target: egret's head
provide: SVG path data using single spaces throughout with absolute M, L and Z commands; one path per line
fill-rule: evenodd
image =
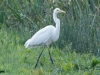
M 65 11 L 58 9 L 60 8 L 55 8 L 54 11 L 55 14 L 62 13 L 67 13 Z

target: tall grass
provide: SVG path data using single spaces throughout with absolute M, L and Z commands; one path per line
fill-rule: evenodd
M 34 66 L 36 62 L 38 56 L 41 51 L 41 48 L 37 47 L 39 48 L 26 49 L 23 44 L 24 42 L 22 41 L 24 41 L 23 37 L 25 37 L 24 35 L 27 34 L 28 36 L 28 32 L 23 33 L 23 35 L 21 35 L 22 33 L 19 34 L 19 32 L 14 30 L 16 29 L 14 28 L 6 28 L 2 27 L 0 31 L 0 56 L 0 75 L 99 75 L 100 73 L 100 60 L 98 56 L 98 58 L 90 53 L 84 53 L 82 54 L 74 52 L 76 51 L 71 52 L 72 48 L 71 44 L 66 46 L 67 47 L 63 50 L 65 51 L 60 50 L 57 48 L 55 48 L 51 47 L 50 49 L 55 65 L 55 66 L 51 64 L 50 60 L 49 59 L 48 49 L 47 51 L 46 47 L 43 53 L 36 69 L 34 69 Z
M 100 45 L 100 25 L 99 23 L 100 19 L 99 15 L 100 9 L 99 11 L 100 1 L 98 0 L 54 0 L 55 1 L 53 4 L 53 0 L 4 0 L 0 0 L 0 56 L 0 74 L 3 75 L 99 75 L 100 73 L 100 49 L 99 51 Z M 50 24 L 56 25 L 55 24 L 52 18 L 52 13 L 54 8 L 58 7 L 63 10 L 66 11 L 66 14 L 61 14 L 57 17 L 59 17 L 61 21 L 61 27 L 60 36 L 59 40 L 55 43 L 52 44 L 52 48 L 51 46 L 50 49 L 55 65 L 55 66 L 51 64 L 50 60 L 49 62 L 49 57 L 47 49 L 45 49 L 43 55 L 42 55 L 40 60 L 36 69 L 33 69 L 34 66 L 36 62 L 38 55 L 41 51 L 41 48 L 37 48 L 27 49 L 24 46 L 25 41 L 29 38 L 37 31 L 41 28 Z M 96 54 L 96 56 L 94 55 L 92 54 Z M 75 53 L 78 52 L 80 53 Z
M 56 42 L 56 46 L 55 44 L 53 45 L 62 49 L 66 48 L 67 44 L 72 44 L 72 48 L 76 50 L 78 52 L 91 52 L 95 54 L 100 54 L 100 25 L 99 23 L 100 19 L 99 15 L 100 9 L 99 11 L 100 1 L 98 0 L 53 0 L 55 1 L 54 4 L 52 0 L 23 0 L 25 1 L 17 0 L 1 0 L 0 3 L 1 4 L 0 7 L 1 8 L 0 11 L 1 11 L 0 14 L 1 14 L 0 17 L 1 20 L 0 21 L 1 26 L 4 24 L 8 27 L 16 28 L 16 30 L 20 30 L 20 32 L 25 32 L 25 31 L 29 32 L 29 35 L 24 35 L 26 37 L 23 39 L 25 40 L 30 37 L 37 31 L 41 28 L 49 24 L 55 24 L 52 18 L 52 13 L 54 8 L 58 7 L 66 11 L 66 14 L 64 15 L 59 15 L 59 17 L 61 20 L 61 28 L 60 39 Z M 23 35 L 23 34 L 24 33 L 18 33 L 21 34 Z

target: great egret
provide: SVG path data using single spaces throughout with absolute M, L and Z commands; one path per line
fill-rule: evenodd
M 24 46 L 27 48 L 38 46 L 45 46 L 45 44 L 48 48 L 50 59 L 52 63 L 53 64 L 54 64 L 50 53 L 49 46 L 51 43 L 57 41 L 58 37 L 59 39 L 60 25 L 60 21 L 58 17 L 57 18 L 57 14 L 62 12 L 63 13 L 67 13 L 65 11 L 58 9 L 60 8 L 55 8 L 53 12 L 53 17 L 55 24 L 56 22 L 56 27 L 52 26 L 54 25 L 49 25 L 41 29 L 37 32 L 29 39 L 25 42 Z M 38 57 L 37 62 L 35 66 L 36 69 L 39 60 L 44 49 L 43 47 L 43 49 Z

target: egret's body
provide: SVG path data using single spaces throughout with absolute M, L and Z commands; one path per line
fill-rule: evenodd
M 35 47 L 33 46 L 38 46 L 38 45 L 40 46 L 43 45 L 41 46 L 45 45 L 49 46 L 52 42 L 56 41 L 59 37 L 59 31 L 55 37 L 55 30 L 56 28 L 54 26 L 50 25 L 48 26 L 47 26 L 40 30 L 32 36 L 32 38 L 26 41 L 25 46 L 26 48 Z
M 34 46 L 44 46 L 45 45 L 49 47 L 50 44 L 53 42 L 57 41 L 57 39 L 59 38 L 59 33 L 60 33 L 60 20 L 57 18 L 57 14 L 61 12 L 65 13 L 65 11 L 63 11 L 58 8 L 57 8 L 53 11 L 53 18 L 56 24 L 56 27 L 54 27 L 53 25 L 49 25 L 41 29 L 32 36 L 32 38 L 29 39 L 25 42 L 25 45 L 24 45 L 26 48 L 34 47 Z M 35 68 L 36 68 L 37 64 L 42 53 L 44 51 L 42 50 L 42 52 L 40 54 L 38 58 L 37 63 L 36 63 Z M 50 51 L 49 51 L 49 55 L 50 55 L 50 60 L 52 61 L 53 64 L 53 61 L 50 54 Z M 49 49 L 48 49 L 49 50 Z

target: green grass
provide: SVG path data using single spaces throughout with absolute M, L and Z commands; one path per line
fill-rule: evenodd
M 5 70 L 5 73 L 0 73 L 0 75 L 100 75 L 100 24 L 100 16 L 99 12 L 100 2 L 99 0 L 55 0 L 55 3 L 52 2 L 52 0 L 22 0 L 0 0 L 0 72 Z M 29 38 L 37 31 L 41 28 L 50 24 L 56 25 L 55 24 L 52 18 L 52 13 L 54 8 L 58 7 L 63 10 L 67 12 L 64 14 L 59 15 L 59 17 L 61 21 L 61 26 L 60 37 L 58 41 L 50 47 L 51 53 L 54 60 L 55 66 L 52 65 L 49 59 L 49 57 L 47 49 L 45 49 L 41 58 L 38 65 L 37 69 L 34 69 L 34 66 L 38 57 L 39 53 L 40 53 L 42 48 L 37 47 L 39 48 L 26 49 L 24 46 L 25 41 Z
M 40 53 L 42 48 L 36 48 L 26 49 L 24 46 L 24 42 L 26 39 L 27 37 L 28 39 L 30 35 L 25 38 L 25 34 L 29 34 L 28 33 L 27 31 L 24 32 L 23 30 L 23 36 L 22 33 L 21 35 L 22 31 L 15 31 L 15 29 L 10 29 L 3 27 L 0 31 L 0 71 L 5 71 L 5 73 L 0 73 L 0 75 L 99 75 L 100 73 L 100 62 L 99 58 L 98 58 L 92 54 L 91 53 L 85 54 L 76 53 L 71 47 L 71 44 L 66 46 L 67 47 L 61 50 L 60 50 L 57 48 L 50 47 L 51 52 L 55 65 L 55 66 L 51 64 L 50 59 L 49 61 L 49 56 L 47 48 L 45 48 L 45 49 L 42 56 L 41 57 L 38 65 L 36 69 L 34 69 L 34 66 L 38 57 L 39 53 Z M 96 59 L 96 64 L 95 62 Z M 98 60 L 98 64 L 97 62 Z

